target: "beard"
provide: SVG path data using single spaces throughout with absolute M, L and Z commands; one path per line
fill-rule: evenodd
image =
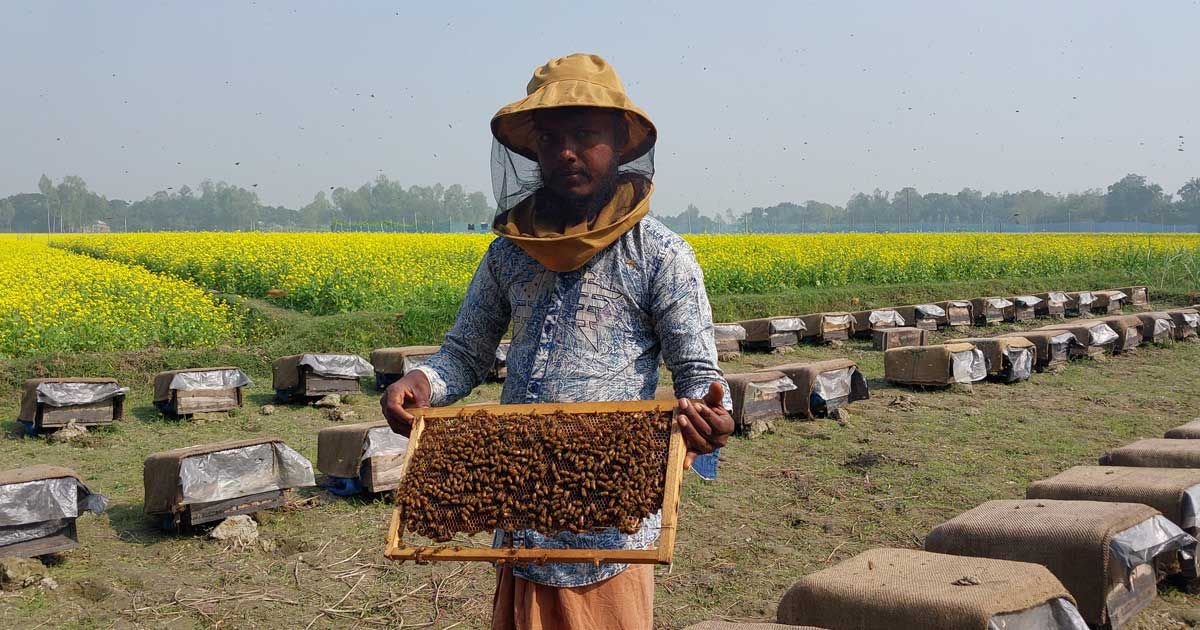
M 543 196 L 542 201 L 549 214 L 553 215 L 556 223 L 561 221 L 561 225 L 573 225 L 585 222 L 590 222 L 612 198 L 615 192 L 617 183 L 617 173 L 615 168 L 613 171 L 600 177 L 594 190 L 591 194 L 583 196 L 563 195 L 546 186 L 539 191 Z

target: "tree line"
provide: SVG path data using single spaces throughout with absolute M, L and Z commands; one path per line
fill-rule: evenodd
M 491 221 L 495 210 L 483 192 L 468 192 L 460 185 L 405 186 L 382 175 L 356 188 L 335 187 L 317 192 L 311 202 L 297 209 L 262 204 L 254 190 L 206 179 L 195 190 L 186 185 L 161 190 L 138 202 L 110 199 L 89 189 L 83 178 L 69 174 L 56 183 L 43 174 L 38 183 L 38 192 L 22 193 L 0 199 L 0 232 L 80 232 L 97 230 L 102 223 L 113 231 L 202 230 L 227 231 L 278 230 L 374 229 L 390 231 L 459 231 Z M 657 212 L 656 216 L 679 232 L 780 232 L 838 230 L 881 231 L 923 225 L 931 229 L 1003 229 L 1007 225 L 1077 225 L 1132 222 L 1189 226 L 1200 226 L 1200 178 L 1192 178 L 1172 195 L 1140 174 L 1129 174 L 1106 188 L 1065 195 L 1034 191 L 986 193 L 966 187 L 957 193 L 921 192 L 909 187 L 893 192 L 856 193 L 843 206 L 810 200 L 803 203 L 787 202 L 740 211 L 702 212 L 694 203 L 678 214 Z

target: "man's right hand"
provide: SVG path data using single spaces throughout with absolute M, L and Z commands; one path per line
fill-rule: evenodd
M 380 399 L 383 414 L 393 431 L 404 436 L 409 436 L 414 416 L 407 410 L 413 408 L 426 408 L 430 406 L 431 388 L 427 376 L 420 370 L 411 370 L 399 380 L 391 384 Z

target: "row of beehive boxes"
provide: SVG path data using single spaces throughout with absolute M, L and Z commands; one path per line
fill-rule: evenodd
M 1148 306 L 1148 290 L 1139 286 L 1102 291 L 1053 292 L 1010 297 L 986 297 L 847 312 L 829 312 L 798 316 L 776 316 L 714 325 L 718 352 L 727 359 L 739 351 L 766 351 L 792 346 L 805 341 L 818 343 L 874 336 L 876 348 L 882 350 L 898 345 L 916 345 L 923 338 L 919 330 L 933 331 L 940 328 L 976 325 L 984 326 L 1003 321 L 1027 321 L 1040 317 L 1062 318 L 1119 313 L 1126 303 L 1138 306 Z
M 1084 630 L 1090 626 L 1120 629 L 1155 599 L 1161 579 L 1172 576 L 1192 591 L 1200 577 L 1196 554 L 1197 516 L 1200 511 L 1200 419 L 1167 431 L 1164 438 L 1142 440 L 1108 451 L 1096 466 L 1076 466 L 1027 486 L 1025 499 L 988 501 L 931 529 L 921 549 L 875 548 L 798 580 L 783 597 L 776 614 L 781 625 L 708 623 L 692 626 L 690 630 L 720 630 L 724 628 L 824 628 L 830 630 L 881 630 L 894 628 L 963 629 Z

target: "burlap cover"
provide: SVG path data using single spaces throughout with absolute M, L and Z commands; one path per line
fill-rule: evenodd
M 116 378 L 68 377 L 63 378 L 37 378 L 24 381 L 23 388 L 23 394 L 19 411 L 18 420 L 29 423 L 34 423 L 36 419 L 37 407 L 37 395 L 36 391 L 39 384 L 46 383 L 117 383 Z
M 1164 437 L 1172 439 L 1200 439 L 1200 417 L 1185 424 L 1170 429 L 1165 432 Z
M 800 626 L 772 623 L 762 623 L 750 622 L 746 623 L 738 622 L 716 621 L 707 621 L 685 627 L 684 630 L 825 630 L 814 626 Z
M 803 322 L 798 316 L 777 316 L 773 317 L 746 320 L 739 323 L 746 329 L 746 341 L 757 342 L 761 342 L 768 341 L 773 332 L 771 324 L 773 320 L 784 319 L 793 319 L 800 320 L 802 325 L 800 331 L 804 331 Z
M 907 326 L 911 327 L 916 326 L 919 319 L 923 321 L 927 321 L 931 318 L 918 317 L 917 305 L 905 305 L 896 307 L 893 310 L 897 311 L 905 321 Z M 932 318 L 938 322 L 942 322 L 946 318 Z
M 886 380 L 897 383 L 923 385 L 948 385 L 954 382 L 952 371 L 952 357 L 953 353 L 973 350 L 974 346 L 968 343 L 952 343 L 943 345 L 899 347 L 887 350 L 884 354 Z
M 1143 305 L 1148 304 L 1148 291 L 1146 286 L 1135 286 L 1134 287 L 1130 287 L 1115 289 L 1113 290 L 1125 293 L 1130 304 L 1137 305 Z
M 1140 322 L 1143 339 L 1148 341 L 1152 340 L 1156 329 L 1156 325 L 1159 320 L 1165 320 L 1171 323 L 1173 329 L 1175 325 L 1175 320 L 1170 313 L 1162 311 L 1148 311 L 1134 315 Z M 1172 329 L 1170 339 L 1174 338 L 1174 332 Z
M 972 314 L 977 319 L 986 316 L 990 318 L 998 317 L 1002 317 L 1004 309 L 998 309 L 991 306 L 991 300 L 1002 299 L 995 296 L 983 297 L 970 299 L 972 306 Z
M 989 621 L 994 615 L 1024 611 L 1060 597 L 1074 602 L 1068 592 L 1049 570 L 1038 564 L 939 554 L 907 549 L 873 549 L 860 554 L 833 567 L 805 576 L 786 593 L 779 606 L 777 615 L 779 623 L 802 624 L 860 630 L 920 629 L 925 630 L 987 630 Z M 973 578 L 978 584 L 961 585 L 964 578 Z
M 772 381 L 785 376 L 782 372 L 771 370 L 736 374 L 729 374 L 725 377 L 730 389 L 731 402 L 733 407 L 735 420 L 740 419 L 745 402 L 749 384 L 757 382 Z M 744 430 L 739 425 L 739 430 Z
M 299 363 L 303 359 L 303 354 L 298 354 L 278 358 L 272 365 L 272 378 L 273 388 L 277 390 L 288 390 L 296 388 L 300 384 Z
M 869 334 L 874 328 L 870 320 L 871 314 L 878 311 L 896 311 L 899 316 L 899 312 L 895 309 L 889 308 L 882 308 L 859 311 L 850 313 L 854 321 L 854 332 L 860 334 L 865 333 Z M 907 319 L 905 321 L 907 326 Z
M 1100 320 L 1107 324 L 1124 339 L 1127 334 L 1128 329 L 1137 329 L 1137 334 L 1140 338 L 1141 333 L 1142 321 L 1137 315 L 1114 315 L 1100 318 Z
M 1124 581 L 1125 573 L 1118 560 L 1110 558 L 1109 543 L 1114 535 L 1157 515 L 1158 510 L 1142 504 L 1038 499 L 989 501 L 935 527 L 926 538 L 925 549 L 932 552 L 1035 563 L 1047 567 L 1074 596 L 1081 615 L 1089 624 L 1101 624 L 1107 621 L 1106 601 L 1109 591 Z
M 1044 326 L 1036 330 L 1054 330 L 1069 331 L 1075 336 L 1078 343 L 1086 347 L 1092 347 L 1090 329 L 1098 324 L 1108 324 L 1100 319 L 1077 319 L 1072 321 Z
M 228 370 L 239 370 L 240 368 L 229 366 L 211 367 L 193 368 L 172 370 L 160 372 L 156 374 L 153 381 L 154 396 L 153 401 L 163 401 L 170 400 L 171 396 L 171 392 L 170 385 L 174 376 L 179 373 L 217 371 Z
M 848 334 L 853 334 L 855 330 L 854 318 L 847 312 L 825 312 L 801 316 L 801 320 L 804 324 L 804 328 L 807 332 L 805 336 L 818 337 L 840 330 L 846 330 Z M 830 320 L 841 317 L 848 318 L 844 323 L 834 323 Z
M 318 434 L 318 446 L 317 469 L 327 475 L 339 477 L 358 477 L 360 469 L 364 445 L 369 431 L 374 428 L 387 427 L 387 422 L 377 421 L 324 428 Z
M 1101 291 L 1092 291 L 1095 301 L 1092 306 L 1094 309 L 1105 309 L 1109 308 L 1111 303 L 1115 301 L 1119 305 L 1120 303 L 1129 299 L 1129 295 L 1120 290 L 1105 290 Z M 1123 293 L 1125 297 L 1120 297 Z
M 1200 468 L 1200 440 L 1182 439 L 1153 438 L 1141 440 L 1112 450 L 1103 457 L 1101 464 L 1115 466 L 1129 466 L 1175 468 Z
M 193 446 L 156 453 L 147 457 L 144 463 L 144 513 L 148 515 L 161 514 L 170 514 L 183 509 L 179 473 L 183 460 L 192 456 L 223 451 L 260 444 L 283 442 L 278 438 L 264 437 Z
M 1177 525 L 1183 528 L 1183 511 L 1185 491 L 1192 486 L 1200 485 L 1200 470 L 1177 468 L 1157 468 L 1110 466 L 1076 466 L 1048 479 L 1033 482 L 1027 487 L 1026 496 L 1030 499 L 1047 499 L 1136 503 L 1146 505 L 1156 509 Z
M 82 484 L 82 479 L 73 470 L 63 467 L 44 464 L 37 464 L 31 466 L 10 470 L 0 471 L 0 486 L 52 479 L 64 478 L 68 477 L 78 479 Z
M 400 374 L 404 372 L 403 365 L 405 357 L 431 355 L 439 350 L 441 346 L 406 346 L 402 347 L 383 348 L 372 351 L 370 355 L 370 363 L 374 366 L 376 371 L 385 374 Z
M 1037 363 L 1037 349 L 1035 344 L 1019 334 L 1008 336 L 969 338 L 954 340 L 959 343 L 969 343 L 984 353 L 988 363 L 988 374 L 999 374 L 1003 369 L 1006 350 L 1010 348 L 1029 348 L 1034 350 L 1034 364 Z
M 799 416 L 810 419 L 814 418 L 810 409 L 810 398 L 818 377 L 821 373 L 848 368 L 852 368 L 857 372 L 857 365 L 853 360 L 845 359 L 834 359 L 823 361 L 785 364 L 762 369 L 758 371 L 780 372 L 791 379 L 796 388 L 782 393 L 783 413 L 789 416 Z M 855 399 L 853 390 L 850 398 Z

